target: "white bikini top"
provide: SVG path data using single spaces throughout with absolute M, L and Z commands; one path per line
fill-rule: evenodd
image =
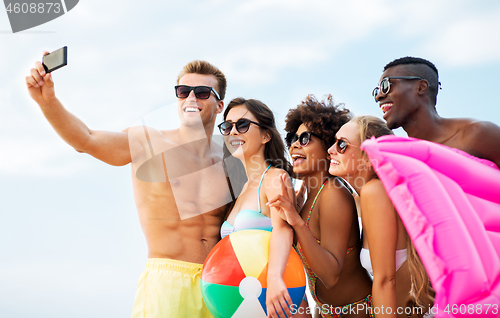
M 368 249 L 362 248 L 360 254 L 360 258 L 361 264 L 373 277 L 373 269 L 371 263 L 370 252 Z M 360 199 L 359 195 L 353 187 L 344 179 L 345 183 L 350 187 L 353 197 L 355 201 L 356 207 L 358 214 L 358 219 L 360 234 L 362 233 L 362 224 L 360 214 L 361 216 L 360 209 Z M 399 250 L 396 250 L 396 272 L 403 264 L 407 258 L 407 249 L 403 249 Z
M 373 270 L 371 262 L 370 253 L 369 249 L 362 248 L 360 254 L 360 258 L 361 264 L 373 277 Z M 396 250 L 396 272 L 401 267 L 406 260 L 407 258 L 407 249 L 402 249 L 400 250 Z

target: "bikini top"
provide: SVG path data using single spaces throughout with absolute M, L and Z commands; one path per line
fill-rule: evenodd
M 260 230 L 272 231 L 272 227 L 271 218 L 266 216 L 261 213 L 260 198 L 260 190 L 265 173 L 270 169 L 271 165 L 269 165 L 263 173 L 260 180 L 258 188 L 258 211 L 246 209 L 239 211 L 234 220 L 234 225 L 231 225 L 228 221 L 224 221 L 221 227 L 221 239 L 228 235 L 236 231 L 243 230 L 257 229 Z
M 373 276 L 373 270 L 371 262 L 370 253 L 369 249 L 361 248 L 360 255 L 360 261 L 362 266 Z M 396 266 L 396 272 L 403 265 L 407 258 L 407 249 L 396 250 L 395 256 Z M 353 195 L 355 199 L 357 210 L 360 211 L 360 198 L 356 191 L 353 188 Z M 362 224 L 361 219 L 362 218 L 358 217 L 360 230 L 360 233 L 362 233 Z
M 373 277 L 373 270 L 371 262 L 370 253 L 369 249 L 362 248 L 360 254 L 360 258 L 361 264 Z M 407 258 L 407 249 L 402 249 L 400 250 L 396 250 L 395 258 L 396 264 L 396 272 L 403 265 Z
M 329 179 L 328 177 L 323 183 L 320 188 L 314 199 L 310 209 L 309 212 L 306 222 L 306 226 L 309 230 L 309 223 L 312 213 L 314 206 L 320 194 L 324 187 L 327 183 Z M 350 253 L 352 250 L 358 246 L 358 244 L 354 245 L 356 246 L 350 247 L 348 249 L 346 255 Z M 315 238 L 319 245 L 322 242 L 317 238 L 315 236 Z M 301 249 L 300 246 L 299 242 L 298 241 L 296 245 Z M 342 181 L 341 183 L 343 183 L 345 187 L 345 185 Z
M 301 259 L 302 262 L 307 275 L 310 286 L 311 294 L 313 298 L 318 304 L 323 304 L 319 300 L 316 294 L 316 282 L 318 278 L 314 271 L 313 271 L 305 257 L 304 252 L 298 240 L 295 246 L 294 246 L 297 253 Z M 309 223 L 310 219 L 315 203 L 319 196 L 322 190 L 328 181 L 330 179 L 326 179 L 320 188 L 314 199 L 310 209 L 306 223 L 307 228 L 309 228 Z M 347 255 L 356 248 L 359 244 L 359 243 L 354 246 L 348 248 L 345 255 Z M 315 237 L 316 241 L 320 244 L 320 240 Z

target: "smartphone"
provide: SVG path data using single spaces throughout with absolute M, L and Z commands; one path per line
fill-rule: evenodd
M 64 47 L 57 50 L 53 52 L 43 56 L 42 60 L 42 64 L 46 72 L 49 73 L 62 67 L 67 65 L 67 46 L 64 46 Z

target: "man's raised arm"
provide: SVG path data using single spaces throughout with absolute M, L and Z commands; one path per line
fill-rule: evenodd
M 125 165 L 131 162 L 131 157 L 129 148 L 128 135 L 126 132 L 115 132 L 91 130 L 77 117 L 65 109 L 61 102 L 55 97 L 54 83 L 50 73 L 46 73 L 41 62 L 36 62 L 35 68 L 31 69 L 30 76 L 26 76 L 26 82 L 29 93 L 31 97 L 40 107 L 47 120 L 63 140 L 79 152 L 87 153 L 100 160 L 112 165 L 120 166 Z M 49 53 L 44 51 L 44 55 Z

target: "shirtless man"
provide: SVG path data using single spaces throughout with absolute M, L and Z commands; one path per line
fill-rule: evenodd
M 436 110 L 437 95 L 440 84 L 438 77 L 438 71 L 434 64 L 424 59 L 412 57 L 404 57 L 395 60 L 386 65 L 378 86 L 374 89 L 372 94 L 384 113 L 383 117 L 391 130 L 402 126 L 409 136 L 438 143 L 451 147 L 459 149 L 477 157 L 490 160 L 500 167 L 500 127 L 490 122 L 463 118 L 444 118 L 439 116 Z
M 147 241 L 149 261 L 140 279 L 131 317 L 211 317 L 201 297 L 199 281 L 202 264 L 210 251 L 220 239 L 219 231 L 226 212 L 226 204 L 232 200 L 222 165 L 222 149 L 211 140 L 217 114 L 223 110 L 226 85 L 225 75 L 218 69 L 205 61 L 193 61 L 185 66 L 179 75 L 176 88 L 177 106 L 181 124 L 177 130 L 159 131 L 146 126 L 132 127 L 121 132 L 91 130 L 82 121 L 65 109 L 55 95 L 51 74 L 46 74 L 41 63 L 37 62 L 26 82 L 30 96 L 37 102 L 48 121 L 63 140 L 79 152 L 87 153 L 100 160 L 111 165 L 119 166 L 131 163 L 134 195 L 141 226 Z

